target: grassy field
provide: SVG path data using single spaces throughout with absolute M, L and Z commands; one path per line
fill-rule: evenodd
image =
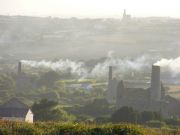
M 180 100 L 180 86 L 178 85 L 170 85 L 168 86 L 169 88 L 168 94 L 172 96 L 172 97 L 176 97 L 175 98 Z
M 0 135 L 180 135 L 180 130 L 175 130 L 161 129 L 152 129 L 143 127 L 138 125 L 124 124 L 111 124 L 99 125 L 94 124 L 74 123 L 67 123 L 57 122 L 59 123 L 51 122 L 42 122 L 31 124 L 20 122 L 13 122 L 1 121 L 0 124 Z

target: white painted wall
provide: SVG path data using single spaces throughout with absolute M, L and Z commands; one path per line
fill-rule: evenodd
M 32 123 L 33 123 L 33 114 L 31 110 L 32 109 L 29 109 L 27 115 L 26 113 L 25 122 Z

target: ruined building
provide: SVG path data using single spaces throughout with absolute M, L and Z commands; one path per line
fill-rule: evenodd
M 13 77 L 16 82 L 16 86 L 17 90 L 22 91 L 31 89 L 33 86 L 32 87 L 33 81 L 27 74 L 25 74 L 22 70 L 22 66 L 23 66 L 21 61 L 19 61 L 18 64 L 17 69 L 17 73 L 14 74 Z
M 113 78 L 113 67 L 109 66 L 109 76 L 108 83 L 107 98 L 110 103 L 115 103 L 117 108 L 119 108 L 125 106 L 133 107 L 135 109 L 141 111 L 153 111 L 160 112 L 163 116 L 167 117 L 168 116 L 180 117 L 180 102 L 172 97 L 169 97 L 171 96 L 165 94 L 165 89 L 160 79 L 160 67 L 158 66 L 154 66 L 153 64 L 152 69 L 151 78 L 151 82 L 150 87 L 146 88 L 140 88 L 134 87 L 134 88 L 126 86 L 123 80 L 119 81 L 117 79 Z

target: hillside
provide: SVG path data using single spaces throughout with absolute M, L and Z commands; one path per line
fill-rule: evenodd
M 91 59 L 95 58 L 104 57 L 109 50 L 115 50 L 118 56 L 123 57 L 129 55 L 133 56 L 136 55 L 145 54 L 167 56 L 170 54 L 175 57 L 179 54 L 178 50 L 180 43 L 179 39 L 180 31 L 180 20 L 171 18 L 133 18 L 128 21 L 123 21 L 119 19 L 81 19 L 73 18 L 67 19 L 47 17 L 47 18 L 30 17 L 20 16 L 0 16 L 0 49 L 1 54 L 0 59 L 29 59 L 49 59 L 63 57 L 77 59 Z M 97 53 L 92 56 L 92 52 L 96 52 Z M 131 48 L 137 48 L 135 50 Z

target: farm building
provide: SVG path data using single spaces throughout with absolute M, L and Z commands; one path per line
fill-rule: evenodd
M 16 98 L 13 98 L 11 99 L 0 106 L 0 117 L 2 120 L 17 121 L 24 121 L 29 123 L 33 123 L 33 114 L 30 108 L 25 104 Z

